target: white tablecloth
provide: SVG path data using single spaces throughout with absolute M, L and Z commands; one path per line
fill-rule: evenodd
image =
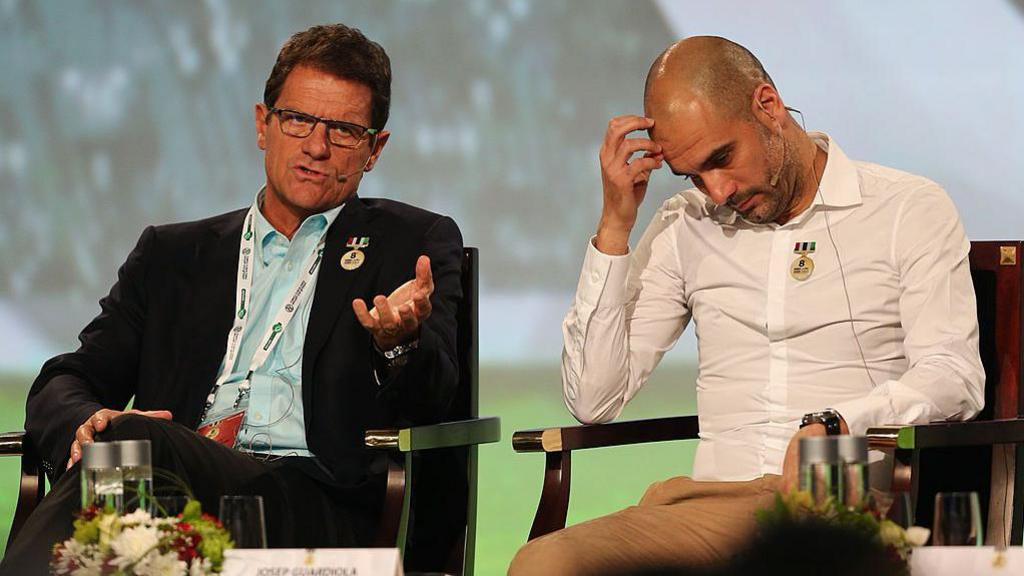
M 912 576 L 962 576 L 966 575 L 979 576 L 991 575 L 997 576 L 1024 575 L 1024 547 L 1012 547 L 1000 552 L 993 547 L 937 547 L 929 546 L 916 549 L 912 552 L 910 564 Z

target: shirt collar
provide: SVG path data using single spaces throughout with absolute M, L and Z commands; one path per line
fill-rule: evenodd
M 819 186 L 819 191 L 809 208 L 791 220 L 787 224 L 801 222 L 817 206 L 841 208 L 859 205 L 861 201 L 861 195 L 856 167 L 829 135 L 822 132 L 811 132 L 807 134 L 816 145 L 829 153 Z M 718 206 L 706 195 L 694 188 L 683 191 L 677 198 L 671 200 L 698 208 L 704 217 L 709 217 L 719 224 L 733 227 L 737 226 L 737 220 L 743 221 L 735 210 L 726 206 Z
M 819 193 L 816 197 L 814 203 L 829 207 L 843 208 L 861 204 L 862 198 L 860 190 L 858 173 L 855 165 L 844 153 L 833 138 L 824 133 L 818 132 L 813 132 L 808 135 L 819 147 L 827 151 L 828 157 L 819 185 Z
M 254 225 L 256 237 L 261 248 L 265 248 L 269 244 L 279 239 L 287 246 L 289 240 L 274 227 L 265 217 L 262 212 L 263 199 L 265 194 L 265 186 L 259 190 L 254 201 L 257 208 Z M 346 204 L 342 204 L 329 210 L 307 217 L 301 224 L 295 234 L 317 232 L 322 233 L 328 230 Z M 261 250 L 262 254 L 266 254 L 266 250 Z

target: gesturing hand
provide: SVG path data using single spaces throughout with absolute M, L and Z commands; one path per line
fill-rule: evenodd
M 434 288 L 429 257 L 422 255 L 417 260 L 414 279 L 407 282 L 392 292 L 389 296 L 377 295 L 373 300 L 374 308 L 368 311 L 366 303 L 361 299 L 353 300 L 352 307 L 359 322 L 372 336 L 378 348 L 385 351 L 414 339 L 418 336 L 421 324 L 430 316 L 432 310 L 430 300 Z
M 70 457 L 65 468 L 69 468 L 82 457 L 82 447 L 86 444 L 93 443 L 96 432 L 101 432 L 107 428 L 110 422 L 126 414 L 133 414 L 160 419 L 171 420 L 173 416 L 171 412 L 166 410 L 144 411 L 133 409 L 126 411 L 120 411 L 108 409 L 100 409 L 91 416 L 76 430 L 75 437 L 70 450 Z
M 661 146 L 647 138 L 625 138 L 631 132 L 653 128 L 655 122 L 651 119 L 633 115 L 615 117 L 610 122 L 599 154 L 603 188 L 603 207 L 601 223 L 598 232 L 598 248 L 607 253 L 625 253 L 629 235 L 636 221 L 638 209 L 645 196 L 651 172 L 661 167 L 663 162 Z M 640 158 L 632 159 L 634 154 L 641 151 L 646 153 Z

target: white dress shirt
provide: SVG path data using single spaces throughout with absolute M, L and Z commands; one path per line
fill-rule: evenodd
M 984 374 L 979 355 L 976 307 L 968 260 L 970 246 L 951 200 L 938 185 L 924 178 L 877 165 L 851 161 L 826 134 L 809 135 L 829 156 L 813 205 L 785 224 L 753 225 L 691 188 L 665 201 L 633 253 L 622 256 L 605 255 L 589 243 L 575 299 L 563 325 L 563 384 L 566 406 L 583 423 L 609 422 L 619 415 L 693 317 L 699 346 L 699 374 L 696 384 L 701 437 L 692 474 L 698 480 L 745 480 L 781 472 L 785 450 L 805 413 L 830 407 L 842 414 L 853 434 L 863 434 L 868 426 L 971 418 L 983 405 Z M 814 242 L 813 273 L 802 281 L 791 275 L 797 243 Z

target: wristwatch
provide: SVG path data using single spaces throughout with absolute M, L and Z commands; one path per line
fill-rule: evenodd
M 403 366 L 408 362 L 408 354 L 418 348 L 419 340 L 417 339 L 384 351 L 380 351 L 388 368 L 395 368 Z
M 827 435 L 839 435 L 841 432 L 841 418 L 838 412 L 831 408 L 827 408 L 821 411 L 808 413 L 803 416 L 800 426 L 800 428 L 819 423 L 825 426 Z

